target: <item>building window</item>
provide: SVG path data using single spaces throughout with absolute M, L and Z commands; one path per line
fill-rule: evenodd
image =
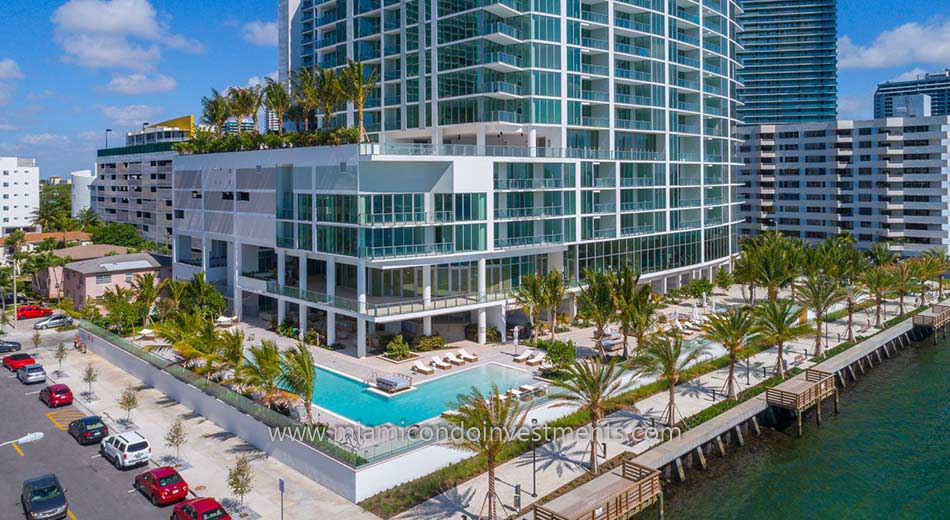
M 110 283 L 111 281 L 111 275 L 109 274 L 99 274 L 97 275 L 96 276 L 96 284 L 99 285 L 105 285 Z
M 133 277 L 132 273 L 125 273 L 125 282 L 130 283 L 132 282 Z

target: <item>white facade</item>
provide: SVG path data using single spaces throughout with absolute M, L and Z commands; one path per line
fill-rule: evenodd
M 0 234 L 5 235 L 16 229 L 22 229 L 30 231 L 37 230 L 33 223 L 33 214 L 39 207 L 40 172 L 33 158 L 0 157 Z
M 85 209 L 92 207 L 94 200 L 90 186 L 95 179 L 95 176 L 91 170 L 78 170 L 70 173 L 71 185 L 71 216 L 75 218 Z
M 744 220 L 740 231 L 745 235 L 771 230 L 815 242 L 846 231 L 855 237 L 858 247 L 866 248 L 882 240 L 904 255 L 914 255 L 933 248 L 950 248 L 950 116 L 934 116 L 788 125 L 766 125 L 740 128 L 740 135 L 746 139 L 739 151 L 739 159 L 745 164 L 739 168 L 740 195 L 744 200 L 740 213 Z

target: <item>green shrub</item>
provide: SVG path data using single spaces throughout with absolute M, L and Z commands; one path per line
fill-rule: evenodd
M 387 344 L 386 357 L 398 361 L 404 360 L 413 356 L 410 350 L 409 344 L 405 342 L 401 334 L 396 336 Z
M 566 341 L 558 340 L 553 341 L 549 340 L 539 339 L 535 344 L 536 347 L 546 351 L 549 360 L 556 368 L 563 368 L 572 362 L 576 357 L 576 344 L 571 340 Z
M 314 329 L 309 329 L 305 334 L 304 338 L 304 342 L 309 345 L 318 345 L 320 340 L 320 335 L 318 331 Z
M 414 343 L 414 350 L 418 352 L 426 352 L 445 348 L 447 341 L 439 335 L 434 335 L 432 336 L 419 336 Z
M 495 327 L 486 327 L 486 344 L 500 343 L 501 339 L 501 333 Z M 477 323 L 471 323 L 465 326 L 465 336 L 467 340 L 477 342 L 478 331 L 478 327 Z

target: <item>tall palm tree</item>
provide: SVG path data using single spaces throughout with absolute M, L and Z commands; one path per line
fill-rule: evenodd
M 514 294 L 516 304 L 525 310 L 531 321 L 533 335 L 538 336 L 540 327 L 540 314 L 542 309 L 546 306 L 546 302 L 544 288 L 544 279 L 541 275 L 533 274 L 529 274 L 522 277 L 520 285 Z
M 859 279 L 875 302 L 875 327 L 881 328 L 882 324 L 882 311 L 884 299 L 892 292 L 894 283 L 893 274 L 889 269 L 876 265 L 864 271 Z
M 852 343 L 855 341 L 854 328 L 854 313 L 857 307 L 858 301 L 867 294 L 863 283 L 859 280 L 854 280 L 851 284 L 841 288 L 847 314 L 847 341 Z
M 684 342 L 681 332 L 675 329 L 651 336 L 635 358 L 631 361 L 631 365 L 645 374 L 657 376 L 658 379 L 667 383 L 669 399 L 665 414 L 669 426 L 673 427 L 676 423 L 675 386 L 683 372 L 706 352 L 706 347 L 701 344 Z
M 943 283 L 945 274 L 950 268 L 950 254 L 944 248 L 934 248 L 924 253 L 927 255 L 935 259 L 935 265 L 939 266 L 939 269 L 935 269 L 934 276 L 939 288 L 939 297 L 942 299 L 944 295 Z
M 796 276 L 794 270 L 795 264 L 788 254 L 790 250 L 786 244 L 787 240 L 779 235 L 770 234 L 770 241 L 757 257 L 755 268 L 756 277 L 761 285 L 766 288 L 768 300 L 773 301 L 777 299 L 779 291 L 793 282 Z
M 207 282 L 204 273 L 201 272 L 194 275 L 193 277 L 187 284 L 185 292 L 185 298 L 192 307 L 190 310 L 213 318 L 220 314 L 226 306 L 226 302 L 220 292 L 215 288 L 214 284 Z
M 916 286 L 916 275 L 910 263 L 905 261 L 896 261 L 890 265 L 890 269 L 892 276 L 892 288 L 898 298 L 898 314 L 902 316 L 905 312 L 905 299 L 906 295 L 914 291 Z
M 257 115 L 260 107 L 261 99 L 259 86 L 252 86 L 250 87 L 230 87 L 228 93 L 229 101 L 232 111 L 237 123 L 238 135 L 243 134 L 242 122 L 245 117 L 251 117 L 254 123 L 253 126 L 256 131 L 257 125 Z
M 164 342 L 147 346 L 145 350 L 154 351 L 172 350 L 181 357 L 185 364 L 189 364 L 199 357 L 200 352 L 214 352 L 214 347 L 194 346 L 200 341 L 208 341 L 207 325 L 211 324 L 213 329 L 213 324 L 205 317 L 196 313 L 176 312 L 165 320 L 155 325 L 154 330 L 155 337 Z M 203 338 L 196 339 L 203 335 Z
M 312 354 L 303 342 L 298 341 L 295 347 L 285 353 L 282 366 L 282 372 L 279 380 L 285 389 L 298 397 L 305 409 L 307 424 L 313 424 L 312 407 L 313 397 L 317 374 Z
M 621 365 L 614 360 L 605 361 L 598 358 L 587 360 L 574 360 L 565 370 L 566 377 L 551 384 L 560 391 L 554 393 L 554 398 L 560 400 L 559 405 L 574 405 L 588 413 L 591 431 L 590 472 L 595 475 L 599 472 L 597 456 L 598 438 L 597 438 L 599 422 L 604 418 L 610 406 L 616 402 L 616 398 L 622 386 L 621 376 L 622 370 Z
M 305 120 L 304 110 L 302 106 L 297 102 L 295 97 L 292 97 L 292 103 L 286 113 L 285 117 L 294 123 L 295 131 L 299 133 L 301 130 L 301 122 Z
M 21 250 L 26 243 L 26 238 L 25 233 L 20 228 L 10 233 L 5 239 L 4 244 L 7 248 L 11 259 L 12 271 L 13 312 L 14 323 L 13 327 L 16 331 L 17 323 L 18 292 L 17 281 L 19 274 L 19 268 L 20 264 L 25 257 L 25 255 Z
M 62 232 L 62 247 L 67 247 L 67 235 L 68 231 L 72 231 L 78 228 L 78 222 L 72 218 L 68 212 L 63 211 L 55 214 L 53 221 L 54 228 Z
M 800 304 L 814 313 L 815 327 L 815 347 L 813 356 L 817 358 L 822 356 L 822 326 L 827 310 L 844 299 L 844 295 L 840 288 L 828 276 L 813 276 L 805 279 L 798 287 L 797 299 Z
M 339 84 L 339 79 L 334 69 L 318 67 L 316 71 L 317 81 L 318 86 L 317 93 L 317 97 L 318 103 L 323 113 L 323 126 L 325 130 L 330 128 L 333 115 L 344 100 L 343 93 Z
M 270 112 L 274 113 L 277 120 L 278 128 L 278 132 L 282 134 L 284 118 L 293 103 L 287 87 L 283 82 L 278 82 L 267 76 L 265 81 L 265 85 L 263 89 L 263 104 Z
M 565 280 L 563 274 L 559 271 L 552 269 L 543 277 L 543 299 L 544 306 L 549 314 L 549 322 L 551 338 L 552 343 L 556 338 L 556 332 L 557 310 L 565 298 L 566 290 Z
M 131 287 L 134 292 L 136 302 L 144 308 L 142 328 L 147 327 L 155 306 L 159 298 L 161 292 L 161 288 L 158 281 L 153 273 L 147 273 L 140 275 L 136 275 L 132 282 Z
M 85 208 L 79 212 L 77 219 L 80 227 L 83 231 L 87 231 L 94 227 L 99 225 L 101 222 L 96 212 L 93 208 Z
M 703 331 L 707 339 L 717 342 L 724 346 L 729 351 L 729 371 L 724 387 L 729 398 L 736 399 L 737 392 L 734 371 L 738 351 L 742 349 L 756 330 L 756 323 L 753 312 L 747 308 L 734 307 L 724 313 L 711 315 L 703 327 Z M 772 303 L 776 300 L 770 298 L 768 302 Z
M 311 114 L 319 105 L 319 80 L 313 69 L 305 67 L 292 72 L 292 90 L 296 103 L 301 107 L 304 124 L 304 131 L 309 131 L 309 123 Z
M 657 307 L 650 284 L 639 284 L 640 274 L 626 263 L 622 268 L 617 271 L 614 286 L 614 304 L 618 312 L 618 318 L 623 337 L 624 353 L 624 359 L 629 358 L 628 336 L 636 336 L 638 347 L 644 336 L 652 327 L 655 323 L 655 311 Z
M 347 65 L 339 71 L 339 87 L 344 97 L 352 102 L 357 112 L 357 121 L 360 134 L 360 142 L 368 142 L 368 136 L 364 124 L 364 109 L 366 101 L 371 97 L 378 83 L 379 75 L 378 68 L 371 66 L 368 75 L 362 61 L 348 61 Z
M 215 136 L 221 137 L 227 120 L 234 115 L 228 97 L 222 94 L 217 89 L 212 89 L 212 96 L 204 96 L 201 101 L 202 105 L 202 111 L 201 122 L 214 128 Z
M 508 440 L 518 433 L 524 425 L 526 414 L 519 400 L 503 398 L 497 386 L 493 384 L 491 392 L 486 396 L 474 386 L 469 394 L 459 395 L 457 399 L 458 413 L 446 417 L 447 422 L 463 430 L 466 434 L 453 437 L 461 447 L 477 453 L 485 458 L 487 463 L 488 490 L 485 499 L 489 520 L 497 520 L 497 510 L 496 503 L 500 501 L 495 489 L 496 483 L 495 472 L 499 455 L 508 444 Z
M 812 328 L 807 324 L 800 322 L 800 309 L 791 300 L 780 300 L 763 302 L 755 308 L 756 328 L 756 339 L 766 344 L 777 346 L 777 353 L 776 370 L 780 378 L 784 379 L 784 347 L 786 343 L 810 333 Z
M 43 232 L 51 232 L 56 230 L 57 218 L 64 212 L 52 204 L 40 204 L 32 213 L 32 224 L 41 228 Z
M 943 275 L 945 268 L 942 260 L 937 256 L 925 253 L 909 260 L 918 283 L 920 306 L 926 302 L 926 297 L 929 287 L 928 283 L 932 280 L 937 282 L 938 286 Z
M 295 401 L 295 396 L 281 387 L 280 382 L 282 371 L 283 358 L 276 343 L 269 340 L 262 340 L 261 345 L 257 347 L 249 347 L 248 352 L 248 357 L 241 369 L 239 378 L 242 385 L 259 395 L 258 401 L 265 406 L 287 406 Z
M 897 261 L 898 255 L 894 252 L 890 250 L 889 246 L 885 243 L 877 242 L 870 247 L 867 252 L 868 259 L 876 266 L 887 266 Z
M 588 319 L 594 323 L 597 337 L 602 336 L 607 325 L 614 316 L 616 312 L 614 305 L 612 287 L 612 278 L 609 272 L 586 269 L 585 274 L 586 285 L 582 286 L 578 298 L 579 311 Z
M 215 379 L 224 382 L 234 382 L 240 369 L 244 362 L 244 333 L 240 329 L 228 330 L 217 332 L 216 345 L 213 364 L 214 366 L 213 370 Z

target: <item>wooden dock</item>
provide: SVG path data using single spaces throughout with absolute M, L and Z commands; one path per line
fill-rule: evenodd
M 534 520 L 618 520 L 628 518 L 658 501 L 662 502 L 659 471 L 628 460 L 623 462 L 622 466 L 602 475 L 541 506 L 537 504 L 534 508 Z M 662 504 L 657 514 L 662 517 Z
M 947 326 L 950 322 L 950 300 L 948 300 L 932 306 L 913 316 L 912 322 L 915 327 L 923 327 L 931 329 L 932 338 L 936 341 L 938 331 L 942 329 L 946 337 Z
M 838 412 L 838 394 L 834 374 L 811 368 L 807 368 L 804 373 L 765 391 L 765 399 L 768 406 L 775 406 L 793 411 L 797 418 L 798 435 L 802 436 L 802 416 L 805 411 L 813 406 L 816 407 L 818 424 L 821 424 L 821 403 L 823 399 L 834 396 L 835 402 L 835 412 Z

